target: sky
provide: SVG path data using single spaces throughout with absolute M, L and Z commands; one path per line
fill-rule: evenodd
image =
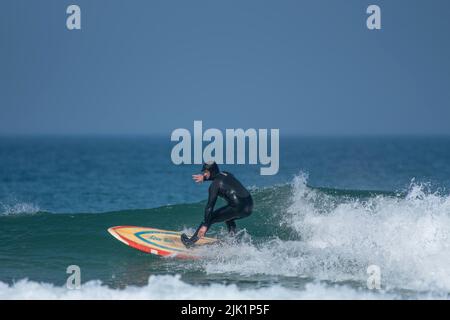
M 337 0 L 220 0 L 132 0 L 128 1 L 108 0 L 42 0 L 38 1 L 2 0 L 0 14 L 0 134 L 168 134 L 177 128 L 193 129 L 193 120 L 203 120 L 203 128 L 277 128 L 281 134 L 326 135 L 396 134 L 450 134 L 450 0 L 391 1 Z M 66 29 L 66 9 L 72 3 L 81 7 L 81 30 Z M 371 3 L 381 7 L 382 30 L 368 30 L 366 9 Z

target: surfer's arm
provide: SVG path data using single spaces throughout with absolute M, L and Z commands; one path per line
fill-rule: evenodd
M 213 182 L 210 186 L 209 189 L 209 193 L 207 205 L 206 204 L 204 215 L 204 220 L 202 224 L 202 225 L 207 227 L 209 229 L 212 216 L 212 213 L 214 209 L 215 204 L 217 200 L 218 195 L 219 187 L 218 183 Z

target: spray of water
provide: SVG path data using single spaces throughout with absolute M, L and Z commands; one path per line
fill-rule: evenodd
M 450 197 L 427 192 L 425 187 L 413 183 L 404 197 L 377 195 L 366 199 L 336 196 L 327 194 L 307 186 L 307 175 L 301 174 L 292 181 L 291 197 L 288 206 L 282 212 L 274 212 L 284 230 L 294 232 L 297 237 L 293 240 L 281 240 L 278 234 L 257 244 L 248 234 L 237 243 L 220 246 L 206 253 L 209 259 L 204 260 L 203 267 L 208 273 L 237 273 L 248 276 L 257 274 L 309 278 L 337 283 L 350 281 L 366 288 L 367 278 L 367 268 L 371 265 L 379 265 L 381 272 L 381 285 L 386 290 L 409 290 L 429 292 L 450 292 Z
M 40 211 L 40 208 L 34 204 L 18 202 L 11 204 L 4 203 L 0 202 L 0 216 L 6 216 L 21 215 L 34 214 Z

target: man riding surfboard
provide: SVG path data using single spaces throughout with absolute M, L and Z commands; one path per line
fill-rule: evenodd
M 181 240 L 186 247 L 190 247 L 194 245 L 196 241 L 203 237 L 209 229 L 212 224 L 222 222 L 226 222 L 229 234 L 234 234 L 236 230 L 236 225 L 235 220 L 247 217 L 252 213 L 253 205 L 253 201 L 249 192 L 232 174 L 225 171 L 221 172 L 217 164 L 213 161 L 204 164 L 202 168 L 202 174 L 192 175 L 194 182 L 201 183 L 208 180 L 212 182 L 209 188 L 209 195 L 204 214 L 204 219 L 191 238 L 184 234 L 181 235 Z M 216 210 L 213 209 L 219 196 L 227 202 L 227 205 Z

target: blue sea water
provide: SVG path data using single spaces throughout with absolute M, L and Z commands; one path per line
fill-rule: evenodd
M 77 293 L 83 297 L 103 297 L 197 298 L 206 293 L 213 299 L 219 291 L 232 298 L 396 298 L 449 297 L 450 286 L 450 137 L 441 136 L 405 137 L 302 137 L 290 136 L 280 138 L 280 172 L 273 176 L 260 176 L 260 165 L 223 165 L 223 169 L 232 172 L 251 190 L 255 200 L 255 210 L 251 217 L 239 222 L 241 241 L 230 243 L 228 247 L 213 250 L 201 261 L 189 262 L 146 255 L 125 246 L 111 237 L 106 231 L 109 226 L 129 224 L 179 230 L 190 230 L 201 222 L 208 184 L 196 185 L 190 177 L 200 169 L 199 165 L 174 165 L 169 156 L 174 143 L 164 136 L 2 136 L 0 144 L 0 297 L 23 297 L 23 291 L 37 285 L 45 297 L 69 297 Z M 73 263 L 82 268 L 84 288 L 76 293 L 65 290 L 66 268 Z M 367 266 L 379 265 L 382 272 L 382 291 L 367 290 Z M 223 236 L 222 226 L 214 226 L 211 235 Z
M 58 213 L 102 212 L 129 209 L 142 209 L 171 204 L 191 203 L 206 198 L 206 187 L 194 185 L 190 176 L 199 172 L 200 165 L 174 165 L 169 155 L 174 144 L 168 137 L 127 136 L 123 137 L 96 136 L 38 137 L 0 137 L 0 199 L 4 204 L 29 203 L 47 212 Z M 287 183 L 300 172 L 309 173 L 308 185 L 319 187 L 354 190 L 405 191 L 413 179 L 420 183 L 428 183 L 433 190 L 450 188 L 450 137 L 288 137 L 281 140 L 280 155 L 280 170 L 276 176 L 260 176 L 260 165 L 224 165 L 222 169 L 232 171 L 248 186 L 264 187 Z

